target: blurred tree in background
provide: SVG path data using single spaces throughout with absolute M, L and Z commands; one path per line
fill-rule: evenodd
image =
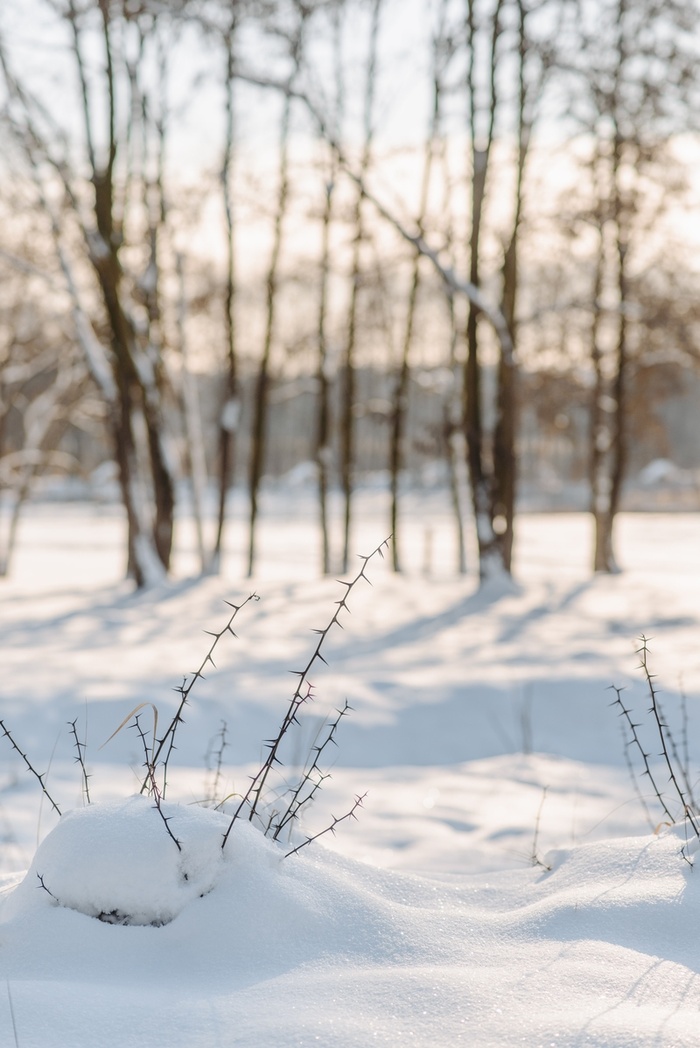
M 555 488 L 587 487 L 595 534 L 594 569 L 616 570 L 613 527 L 630 470 L 656 449 L 678 457 L 663 404 L 690 391 L 697 357 L 697 212 L 697 1 L 611 0 L 320 0 L 33 0 L 32 8 L 0 11 L 0 119 L 3 133 L 0 253 L 0 462 L 8 526 L 0 566 L 6 572 L 20 508 L 41 473 L 90 471 L 105 456 L 114 461 L 128 528 L 127 570 L 141 586 L 169 571 L 179 501 L 195 516 L 202 570 L 218 570 L 224 554 L 232 490 L 248 498 L 246 571 L 255 572 L 263 477 L 310 461 L 318 493 L 319 563 L 324 572 L 344 569 L 352 546 L 355 491 L 368 471 L 385 470 L 394 570 L 409 568 L 402 545 L 402 494 L 421 468 L 438 464 L 455 513 L 459 570 L 465 570 L 465 530 L 474 529 L 481 580 L 511 572 L 517 508 L 525 496 L 544 507 Z

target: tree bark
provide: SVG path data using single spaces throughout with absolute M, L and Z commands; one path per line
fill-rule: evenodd
M 266 281 L 266 325 L 261 355 L 255 387 L 251 433 L 251 448 L 249 468 L 249 495 L 250 501 L 247 575 L 252 576 L 255 567 L 259 488 L 263 470 L 270 375 L 270 358 L 276 318 L 278 271 L 289 192 L 288 169 L 288 146 L 291 109 L 291 94 L 286 94 L 284 100 L 280 130 L 280 147 L 278 178 L 278 194 L 274 225 L 272 251 Z
M 235 11 L 231 14 L 231 22 L 225 38 L 226 53 L 225 140 L 221 177 L 226 233 L 226 288 L 225 292 L 226 370 L 225 388 L 219 421 L 219 461 L 217 521 L 216 534 L 211 561 L 211 569 L 217 572 L 220 568 L 227 511 L 227 501 L 228 493 L 234 482 L 236 441 L 240 412 L 235 314 L 236 268 L 234 216 L 231 180 L 233 176 L 235 116 L 234 93 L 234 44 L 237 25 L 237 17 Z
M 353 218 L 354 240 L 350 279 L 351 283 L 344 365 L 342 371 L 342 395 L 340 445 L 340 477 L 344 503 L 343 520 L 343 545 L 342 566 L 344 572 L 348 570 L 351 542 L 355 423 L 354 419 L 356 390 L 355 361 L 362 261 L 362 247 L 364 240 L 363 204 L 365 195 L 362 184 L 368 173 L 372 155 L 377 53 L 381 8 L 383 0 L 373 0 L 369 45 L 369 53 L 365 85 L 364 112 L 364 138 Z

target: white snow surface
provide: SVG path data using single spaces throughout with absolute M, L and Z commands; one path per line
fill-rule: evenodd
M 407 574 L 398 577 L 374 560 L 350 598 L 351 610 L 323 648 L 329 664 L 312 670 L 313 695 L 276 781 L 279 794 L 319 732 L 325 714 L 347 699 L 353 708 L 339 728 L 330 777 L 293 841 L 269 841 L 256 824 L 238 818 L 223 849 L 232 801 L 216 812 L 206 798 L 241 794 L 282 716 L 295 685 L 288 671 L 303 667 L 344 588 L 316 574 L 313 507 L 268 503 L 261 536 L 261 570 L 250 588 L 240 581 L 242 530 L 220 578 L 196 578 L 187 522 L 180 527 L 176 581 L 137 595 L 121 580 L 120 521 L 110 507 L 35 506 L 24 523 L 14 576 L 4 582 L 0 607 L 1 717 L 65 814 L 58 818 L 6 738 L 0 744 L 0 1044 L 25 1048 L 176 1048 L 406 1045 L 439 1046 L 694 1046 L 700 1044 L 700 874 L 693 866 L 696 848 L 660 762 L 635 649 L 646 634 L 665 716 L 695 784 L 700 666 L 700 515 L 626 515 L 619 521 L 620 575 L 590 576 L 590 521 L 579 515 L 522 516 L 516 542 L 516 585 L 479 593 L 474 576 L 454 577 L 449 515 L 423 496 L 406 534 Z M 102 746 L 133 707 L 153 702 L 162 728 L 178 701 L 171 689 L 198 666 L 229 612 L 222 600 L 240 603 L 254 587 L 261 599 L 243 607 L 193 694 L 169 766 L 165 815 L 179 850 L 149 797 L 140 796 L 142 752 L 137 733 L 127 727 Z M 677 825 L 661 811 L 634 747 L 625 747 L 611 684 L 622 687 Z M 366 553 L 385 537 L 381 500 L 368 497 L 357 530 L 357 552 Z M 367 790 L 359 815 L 291 856 L 290 847 L 327 826 Z M 67 721 L 85 741 L 92 804 L 86 804 Z M 227 722 L 228 744 L 217 772 L 215 734 Z

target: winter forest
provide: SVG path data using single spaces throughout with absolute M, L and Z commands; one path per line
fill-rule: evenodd
M 401 488 L 426 471 L 449 491 L 457 537 L 456 572 L 465 568 L 465 532 L 477 526 L 479 571 L 510 570 L 519 478 L 532 496 L 576 484 L 575 509 L 591 509 L 596 521 L 592 568 L 614 570 L 613 524 L 629 476 L 658 458 L 697 468 L 697 431 L 692 424 L 696 372 L 697 203 L 697 44 L 693 3 L 459 2 L 87 3 L 32 0 L 3 13 L 0 41 L 3 140 L 0 461 L 8 521 L 1 554 L 8 571 L 21 507 L 43 476 L 108 479 L 117 486 L 128 522 L 128 570 L 140 586 L 170 569 L 176 514 L 184 499 L 196 520 L 202 570 L 216 570 L 223 553 L 232 489 L 246 502 L 246 555 L 239 571 L 254 573 L 262 480 L 305 465 L 315 485 L 319 567 L 325 572 L 346 569 L 353 541 L 355 487 L 368 472 L 381 473 L 390 496 L 386 519 L 394 569 L 403 567 Z
M 399 1048 L 648 1048 L 697 1046 L 700 807 L 700 413 L 700 0 L 25 0 L 0 5 L 0 948 L 0 1045 L 12 1048 Z

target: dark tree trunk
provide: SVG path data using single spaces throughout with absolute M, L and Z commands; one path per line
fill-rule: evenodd
M 258 497 L 264 462 L 268 403 L 270 358 L 276 317 L 276 304 L 279 262 L 282 244 L 283 226 L 287 207 L 289 187 L 288 178 L 288 143 L 291 108 L 291 94 L 286 94 L 280 131 L 279 189 L 274 226 L 272 251 L 266 281 L 266 327 L 256 383 L 251 432 L 251 449 L 249 469 L 249 495 L 250 499 L 248 559 L 247 572 L 249 577 L 253 574 L 256 554 L 256 528 L 258 513 Z
M 231 24 L 225 37 L 226 53 L 226 135 L 221 175 L 227 243 L 226 285 L 224 314 L 226 335 L 226 376 L 219 421 L 218 452 L 218 497 L 216 533 L 211 562 L 211 570 L 218 571 L 220 567 L 227 512 L 227 501 L 228 493 L 234 482 L 236 439 L 240 410 L 234 307 L 236 286 L 235 273 L 235 232 L 231 184 L 234 150 L 234 124 L 235 116 L 233 91 L 234 79 L 234 43 L 236 28 L 236 13 L 231 15 Z

